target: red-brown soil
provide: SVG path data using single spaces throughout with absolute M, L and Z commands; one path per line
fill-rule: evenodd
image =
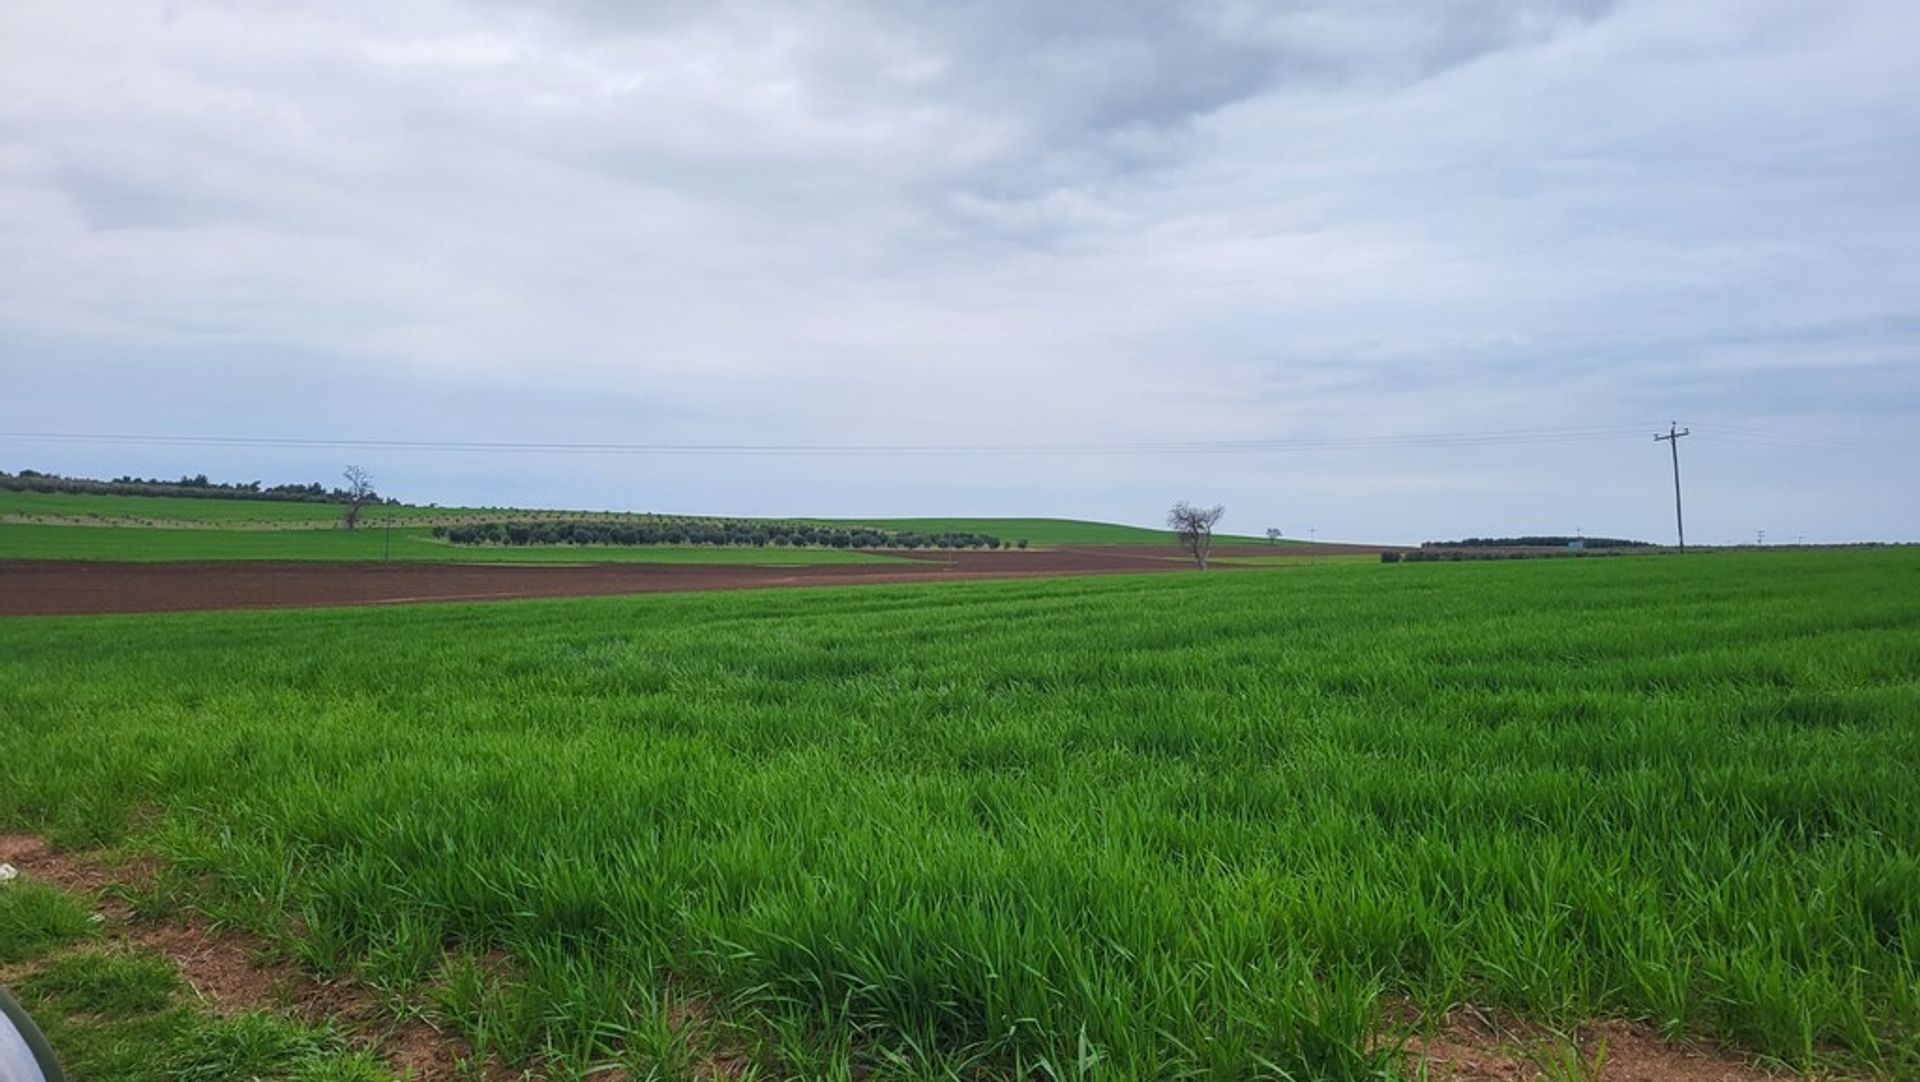
M 1592 1021 L 1565 1035 L 1505 1014 L 1462 1005 L 1450 1010 L 1432 1031 L 1408 1038 L 1404 1047 L 1415 1076 L 1434 1082 L 1555 1082 L 1560 1079 L 1591 1079 L 1595 1082 L 1783 1082 L 1801 1076 L 1768 1069 L 1748 1055 L 1710 1042 L 1666 1039 L 1648 1024 L 1617 1019 Z
M 83 614 L 492 600 L 728 589 L 945 581 L 1176 570 L 1186 567 L 1175 550 L 1118 548 L 995 552 L 889 553 L 909 562 L 782 567 L 639 563 L 571 565 L 388 564 L 250 561 L 147 564 L 47 560 L 0 561 L 0 615 Z

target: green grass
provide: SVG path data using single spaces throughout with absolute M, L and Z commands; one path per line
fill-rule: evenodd
M 605 1058 L 680 1078 L 705 1041 L 743 1050 L 776 1076 L 1357 1078 L 1395 1070 L 1373 1039 L 1406 1004 L 1431 1012 L 1462 999 L 1561 1026 L 1600 1016 L 1631 1016 L 1810 1066 L 1832 1061 L 1898 1078 L 1920 1071 L 1920 552 L 1887 550 L 1438 565 L 1329 564 L 1316 570 L 759 592 L 436 607 L 0 620 L 0 827 L 114 840 L 138 811 L 137 846 L 157 852 L 214 907 L 282 938 L 319 969 L 349 966 L 433 1001 L 441 1018 L 502 1055 L 574 1072 Z
M 0 516 L 29 516 L 62 519 L 93 519 L 111 522 L 160 523 L 183 523 L 231 527 L 254 526 L 295 526 L 339 523 L 344 509 L 338 504 L 159 496 L 137 496 L 0 490 Z M 365 514 L 376 517 L 391 513 L 404 520 L 450 520 L 479 517 L 495 513 L 462 508 L 382 507 L 369 508 Z
M 1010 541 L 1025 539 L 1035 546 L 1106 545 L 1174 545 L 1178 539 L 1169 531 L 1082 520 L 1040 518 L 963 518 L 812 519 L 808 521 L 838 525 L 862 525 L 882 529 L 925 533 L 964 532 L 984 533 Z M 1265 543 L 1265 539 L 1221 534 L 1215 540 L 1221 544 Z
M 230 1082 L 244 1080 L 284 1082 L 389 1082 L 393 1078 L 370 1053 L 351 1050 L 339 1034 L 264 1011 L 251 1010 L 223 1016 L 182 1003 L 149 1013 L 103 1015 L 68 1011 L 56 1003 L 23 994 L 23 999 L 60 1057 L 69 1077 L 77 1082 Z
M 29 880 L 0 883 L 0 964 L 14 963 L 38 956 L 56 947 L 91 936 L 95 932 L 89 912 L 69 896 L 48 885 Z
M 0 962 L 19 969 L 9 980 L 20 1001 L 47 1037 L 74 1082 L 228 1082 L 235 1079 L 283 1080 L 287 1082 L 390 1082 L 393 1077 L 369 1052 L 352 1050 L 340 1033 L 259 1009 L 219 1015 L 211 1005 L 190 999 L 171 961 L 157 954 L 127 949 L 64 951 L 77 941 L 96 937 L 100 931 L 81 898 L 32 879 L 0 884 Z
M 41 1001 L 63 1013 L 126 1017 L 160 1010 L 168 1006 L 182 985 L 170 962 L 157 955 L 142 953 L 92 953 L 64 956 L 22 981 L 20 987 L 21 996 Z
M 0 559 L 59 559 L 141 562 L 209 560 L 277 560 L 380 561 L 389 553 L 387 531 L 377 525 L 350 532 L 338 529 L 266 530 L 175 529 L 132 526 L 68 526 L 33 523 L 0 523 Z M 394 561 L 452 563 L 591 563 L 624 562 L 774 566 L 900 562 L 895 558 L 847 550 L 710 546 L 484 546 L 456 545 L 433 538 L 426 527 L 395 528 L 391 532 L 390 556 Z

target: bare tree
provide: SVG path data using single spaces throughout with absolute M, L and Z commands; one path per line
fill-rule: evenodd
M 1226 509 L 1222 504 L 1208 508 L 1198 508 L 1180 500 L 1169 512 L 1167 521 L 1181 544 L 1191 552 L 1200 571 L 1206 569 L 1213 528 L 1224 515 Z
M 350 531 L 358 527 L 363 507 L 376 498 L 372 475 L 357 465 L 351 465 L 342 472 L 348 484 L 346 489 L 347 501 L 343 519 L 343 527 Z

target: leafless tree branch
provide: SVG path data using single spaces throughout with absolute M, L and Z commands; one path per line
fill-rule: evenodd
M 356 465 L 351 465 L 342 472 L 348 484 L 347 489 L 348 499 L 343 517 L 343 527 L 350 531 L 358 526 L 362 510 L 375 496 L 372 474 Z
M 1181 544 L 1191 552 L 1200 570 L 1206 570 L 1213 528 L 1225 514 L 1224 504 L 1202 509 L 1180 500 L 1169 512 L 1167 521 Z

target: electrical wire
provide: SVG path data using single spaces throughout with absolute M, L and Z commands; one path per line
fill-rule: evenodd
M 1712 423 L 1700 423 L 1692 426 L 1703 436 L 1714 441 L 1754 446 L 1834 450 L 1851 450 L 1900 454 L 1920 453 L 1920 446 L 1882 437 L 1835 433 L 1803 433 L 1739 425 Z
M 1050 457 L 1145 455 L 1216 455 L 1417 450 L 1622 441 L 1657 431 L 1657 423 L 1641 423 L 1453 432 L 1271 438 L 1267 439 L 1062 443 L 923 444 L 855 443 L 664 443 L 438 440 L 420 439 L 108 433 L 61 431 L 0 431 L 0 439 L 73 443 L 210 446 L 476 453 L 627 455 L 633 456 Z M 1801 433 L 1728 424 L 1691 423 L 1695 434 L 1715 443 L 1899 455 L 1920 454 L 1920 447 L 1884 438 L 1830 433 Z
M 252 436 L 0 431 L 0 439 L 79 443 L 351 449 L 457 452 L 662 455 L 980 456 L 1102 456 L 1132 454 L 1229 454 L 1307 451 L 1359 451 L 1618 440 L 1647 430 L 1646 424 L 1364 436 L 1283 438 L 1248 440 L 1211 440 L 1033 444 L 727 444 L 428 440 L 376 438 Z

